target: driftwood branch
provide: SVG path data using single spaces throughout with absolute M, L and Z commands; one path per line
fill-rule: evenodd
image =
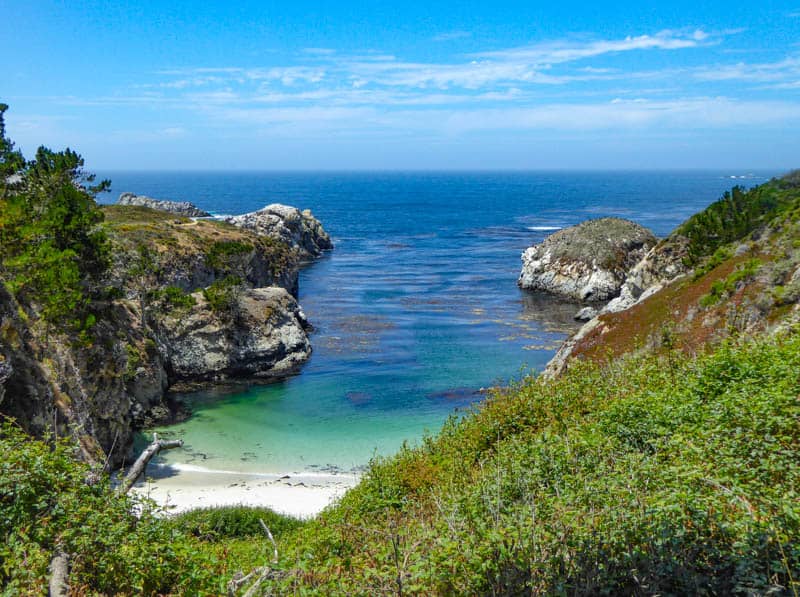
M 277 545 L 275 540 L 268 526 L 264 523 L 263 519 L 259 518 L 259 522 L 267 537 L 272 544 L 274 552 L 272 564 L 277 564 L 279 559 L 279 555 Z
M 66 597 L 69 591 L 68 580 L 68 573 L 69 563 L 68 556 L 59 548 L 55 553 L 50 564 L 50 572 L 51 574 L 49 586 L 49 597 Z
M 177 448 L 183 446 L 183 440 L 159 440 L 154 432 L 153 437 L 153 441 L 141 454 L 131 467 L 128 473 L 117 488 L 118 495 L 123 495 L 128 493 L 128 492 L 145 469 L 150 460 L 163 450 Z
M 233 596 L 244 586 L 256 576 L 256 579 L 243 595 L 243 597 L 253 597 L 257 592 L 266 579 L 274 576 L 274 571 L 268 566 L 254 568 L 249 574 L 244 575 L 241 571 L 237 572 L 227 585 L 229 595 Z M 272 564 L 277 564 L 279 559 L 279 554 L 277 544 L 270 530 L 263 519 L 259 518 L 259 522 L 265 534 L 271 543 L 273 548 L 273 555 Z

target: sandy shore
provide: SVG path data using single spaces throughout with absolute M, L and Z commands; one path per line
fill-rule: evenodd
M 359 481 L 356 474 L 293 473 L 281 474 L 258 474 L 198 469 L 194 470 L 177 469 L 167 466 L 150 466 L 147 471 L 147 479 L 139 481 L 132 490 L 139 495 L 148 497 L 164 508 L 166 512 L 177 513 L 196 508 L 232 505 L 265 506 L 284 514 L 304 518 L 313 517 Z

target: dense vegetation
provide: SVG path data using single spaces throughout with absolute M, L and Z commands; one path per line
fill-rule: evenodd
M 131 514 L 135 502 L 114 496 L 107 483 L 86 485 L 87 468 L 75 461 L 72 446 L 34 441 L 7 424 L 0 439 L 0 522 L 3 580 L 10 591 L 35 592 L 46 582 L 48 558 L 57 546 L 75 555 L 71 576 L 72 585 L 97 592 L 164 593 L 222 592 L 233 571 L 265 563 L 270 547 L 258 533 L 257 518 L 267 520 L 277 538 L 281 559 L 274 567 L 270 588 L 279 593 L 300 590 L 320 594 L 432 593 L 439 594 L 676 594 L 793 593 L 800 578 L 800 336 L 734 342 L 695 360 L 679 354 L 622 359 L 610 366 L 581 365 L 551 384 L 532 379 L 496 395 L 463 420 L 452 419 L 438 435 L 389 459 L 373 461 L 362 483 L 335 507 L 307 525 L 246 509 L 200 511 L 169 520 L 155 518 L 146 507 L 138 517 Z
M 703 257 L 713 254 L 715 250 L 725 244 L 744 237 L 766 223 L 784 210 L 796 206 L 797 190 L 800 186 L 798 172 L 796 171 L 748 190 L 742 187 L 736 186 L 707 208 L 691 217 L 676 230 L 674 234 L 689 238 L 688 257 L 688 265 L 694 265 Z
M 34 160 L 25 160 L 6 136 L 3 116 L 8 106 L 0 103 L 0 274 L 11 291 L 25 302 L 35 299 L 41 306 L 41 314 L 47 321 L 60 322 L 64 321 L 79 328 L 91 327 L 93 317 L 89 310 L 91 299 L 102 291 L 99 281 L 108 264 L 108 246 L 105 234 L 99 226 L 104 217 L 94 201 L 95 194 L 107 188 L 108 180 L 94 185 L 94 176 L 83 172 L 84 160 L 70 148 L 58 153 L 40 146 Z
M 668 359 L 646 356 L 619 361 L 609 367 L 580 366 L 553 383 L 532 380 L 494 397 L 463 421 L 452 420 L 437 437 L 428 439 L 421 448 L 404 450 L 395 457 L 373 463 L 361 485 L 345 497 L 341 504 L 296 535 L 284 561 L 289 571 L 281 590 L 305 587 L 321 594 L 400 592 L 435 594 L 702 594 L 765 593 L 796 594 L 800 577 L 800 337 L 727 344 L 715 353 L 694 360 L 673 353 Z
M 197 512 L 169 519 L 159 518 L 151 503 L 115 494 L 107 478 L 91 484 L 92 470 L 77 460 L 75 445 L 65 440 L 35 441 L 7 420 L 0 428 L 0 580 L 5 595 L 46 594 L 49 563 L 56 549 L 70 554 L 70 586 L 75 594 L 126 594 L 130 595 L 224 593 L 227 582 L 241 564 L 248 568 L 268 560 L 271 546 L 265 544 L 258 519 L 264 519 L 278 540 L 301 523 L 264 510 L 240 507 Z

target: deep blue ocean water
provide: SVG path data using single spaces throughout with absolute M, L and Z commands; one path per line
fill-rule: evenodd
M 519 290 L 516 285 L 522 250 L 554 231 L 592 217 L 619 216 L 639 222 L 662 236 L 735 184 L 753 186 L 777 172 L 679 172 L 384 173 L 246 173 L 100 172 L 112 180 L 113 192 L 99 200 L 112 203 L 120 192 L 129 191 L 162 199 L 190 201 L 214 214 L 240 214 L 277 202 L 311 209 L 335 240 L 336 249 L 301 272 L 299 300 L 316 331 L 312 334 L 313 356 L 298 375 L 276 384 L 211 390 L 185 396 L 195 412 L 191 419 L 166 431 L 185 438 L 186 449 L 167 453 L 169 464 L 223 470 L 277 472 L 354 469 L 365 464 L 372 455 L 392 453 L 406 440 L 414 443 L 427 430 L 435 432 L 449 415 L 483 397 L 476 390 L 520 378 L 526 371 L 540 370 L 575 324 L 571 317 L 578 308 Z

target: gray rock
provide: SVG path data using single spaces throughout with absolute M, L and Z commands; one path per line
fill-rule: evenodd
M 145 207 L 167 212 L 186 217 L 210 217 L 211 214 L 198 208 L 190 202 L 179 202 L 155 199 L 142 195 L 127 192 L 120 195 L 117 202 L 118 205 Z
M 689 270 L 684 262 L 687 252 L 688 240 L 682 237 L 674 236 L 661 242 L 651 249 L 647 253 L 628 273 L 617 297 L 612 300 L 602 309 L 602 313 L 611 313 L 623 311 L 650 296 L 665 285 L 680 276 L 684 275 Z
M 223 314 L 213 312 L 200 292 L 194 295 L 197 303 L 188 314 L 161 322 L 169 369 L 174 379 L 181 381 L 217 380 L 232 377 L 280 377 L 294 372 L 311 355 L 311 346 L 305 331 L 305 319 L 296 301 L 285 289 L 278 287 L 243 289 L 232 312 Z
M 581 309 L 574 315 L 574 319 L 578 321 L 588 321 L 595 317 L 598 313 L 597 309 L 590 306 L 588 306 Z
M 323 251 L 333 249 L 332 241 L 320 222 L 307 210 L 301 211 L 295 207 L 278 204 L 271 204 L 255 212 L 223 218 L 226 222 L 254 232 L 260 235 L 282 240 L 297 250 L 301 258 L 308 259 L 320 256 Z
M 518 282 L 520 288 L 543 291 L 578 301 L 606 301 L 618 295 L 628 273 L 656 243 L 656 239 L 649 230 L 633 222 L 616 218 L 603 218 L 596 220 L 591 220 L 555 233 L 540 244 L 529 248 L 522 255 L 523 266 Z

